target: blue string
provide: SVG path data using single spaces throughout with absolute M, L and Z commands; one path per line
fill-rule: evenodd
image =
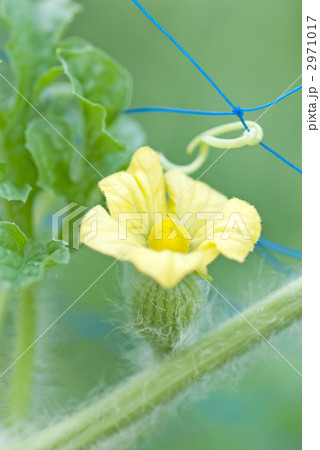
M 132 113 L 157 111 L 183 113 L 191 114 L 216 115 L 236 115 L 242 123 L 247 131 L 249 130 L 243 118 L 244 111 L 252 111 L 264 108 L 272 105 L 280 101 L 300 89 L 301 89 L 301 85 L 270 103 L 254 108 L 242 108 L 234 106 L 232 103 L 216 84 L 190 55 L 144 8 L 140 4 L 137 0 L 131 0 L 152 23 L 180 50 L 216 89 L 232 108 L 232 113 L 214 112 L 206 113 L 208 112 L 188 112 L 190 111 L 174 108 L 159 107 L 151 108 L 137 108 L 125 111 L 128 113 Z M 287 160 L 274 150 L 262 143 L 259 143 L 265 148 L 289 166 L 301 174 L 303 173 L 299 168 Z
M 236 109 L 235 112 L 236 114 L 246 130 L 249 131 L 250 131 L 243 117 L 244 114 L 240 107 L 237 108 L 239 108 L 238 111 Z
M 261 236 L 259 240 L 256 244 L 264 247 L 281 254 L 294 258 L 298 259 L 302 259 L 302 252 L 297 250 L 286 247 L 281 245 L 262 237 Z
M 283 274 L 286 277 L 291 279 L 292 278 L 297 276 L 301 272 L 296 268 L 292 268 L 281 262 L 278 257 L 273 254 L 270 250 L 266 248 L 261 244 L 255 247 L 255 251 L 259 254 L 262 259 L 264 260 L 279 273 Z
M 285 94 L 281 96 L 275 100 L 266 104 L 257 107 L 249 108 L 242 108 L 242 110 L 247 112 L 252 111 L 254 111 L 266 108 L 273 105 L 277 103 L 294 93 L 302 89 L 302 85 L 300 85 L 290 91 L 289 91 Z
M 160 24 L 149 14 L 137 0 L 131 0 L 149 20 L 167 37 L 171 40 L 175 46 L 179 49 L 210 83 L 224 99 L 233 109 L 235 107 L 232 103 L 228 98 L 217 85 L 209 76 L 191 56 Z
M 295 170 L 299 173 L 302 174 L 302 170 L 289 161 L 274 150 L 262 142 L 260 142 L 260 145 L 264 148 L 266 149 L 278 158 L 284 162 L 289 166 Z
M 131 108 L 124 111 L 127 114 L 145 113 L 154 112 L 174 113 L 181 114 L 202 115 L 206 116 L 225 115 L 237 115 L 235 111 L 230 112 L 208 111 L 178 108 L 168 107 L 161 107 L 157 106 L 155 107 L 151 107 Z M 293 89 L 282 96 L 271 102 L 260 106 L 249 108 L 241 108 L 242 111 L 246 112 L 260 110 L 266 108 L 275 104 L 286 98 L 292 94 L 302 89 L 302 85 L 300 85 Z
M 271 102 L 254 108 L 243 108 L 234 105 L 209 76 L 180 44 L 154 19 L 140 4 L 137 0 L 131 0 L 150 21 L 179 49 L 210 83 L 232 108 L 232 112 L 225 112 L 203 111 L 182 109 L 178 108 L 158 107 L 133 108 L 125 111 L 127 114 L 149 112 L 162 112 L 188 114 L 205 115 L 236 115 L 248 131 L 248 128 L 243 118 L 244 112 L 254 111 L 266 108 L 274 104 L 279 102 L 285 98 L 301 89 L 301 85 L 295 88 Z M 293 258 L 302 259 L 302 252 L 289 248 L 268 240 L 262 237 L 261 236 L 257 244 L 261 246 Z M 299 168 L 283 157 L 278 153 L 262 142 L 259 142 L 261 146 L 266 149 L 289 166 L 301 174 L 303 173 Z
M 234 111 L 230 112 L 209 111 L 193 110 L 179 108 L 163 107 L 142 107 L 140 108 L 131 108 L 124 111 L 127 114 L 145 113 L 154 112 L 176 113 L 178 114 L 201 115 L 207 116 L 230 115 L 235 115 Z

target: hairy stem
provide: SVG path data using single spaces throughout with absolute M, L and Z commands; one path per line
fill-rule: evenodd
M 206 374 L 215 370 L 234 358 L 248 351 L 254 344 L 284 328 L 301 316 L 301 278 L 285 286 L 261 302 L 255 304 L 251 307 L 226 322 L 217 330 L 209 334 L 186 350 L 174 356 L 168 357 L 151 369 L 137 375 L 118 387 L 113 393 L 105 395 L 98 401 L 67 417 L 60 422 L 39 432 L 13 448 L 33 450 L 65 448 L 64 449 L 84 448 L 106 437 L 110 437 L 126 426 L 133 423 L 161 403 L 170 399 Z
M 34 355 L 34 351 L 32 347 L 14 364 L 12 371 L 12 382 L 10 396 L 11 419 L 15 421 L 25 419 L 28 414 L 30 400 L 33 375 Z M 16 342 L 16 346 L 15 350 L 17 359 L 34 342 L 35 336 L 35 327 L 36 323 L 35 316 L 35 302 L 34 287 L 28 287 L 21 294 L 17 321 Z

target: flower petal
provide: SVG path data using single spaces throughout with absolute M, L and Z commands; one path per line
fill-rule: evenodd
M 168 211 L 175 214 L 181 220 L 187 220 L 187 223 L 182 223 L 188 230 L 192 236 L 191 249 L 197 248 L 205 238 L 207 225 L 206 222 L 212 222 L 216 214 L 222 212 L 228 201 L 227 197 L 200 181 L 196 181 L 179 171 L 175 170 L 170 170 L 165 175 L 165 181 L 169 196 Z
M 141 191 L 144 196 L 148 206 L 148 210 L 151 214 L 151 227 L 154 223 L 154 213 L 166 213 L 166 202 L 165 187 L 162 167 L 157 153 L 148 147 L 142 147 L 133 156 L 127 172 L 133 176 L 141 190 Z
M 206 274 L 207 270 L 205 260 L 208 260 L 208 253 L 211 250 L 203 251 L 196 251 L 185 254 L 170 251 L 170 250 L 157 251 L 147 248 L 140 247 L 133 250 L 128 260 L 134 264 L 139 270 L 152 278 L 165 288 L 169 289 L 175 286 L 187 275 L 192 272 L 197 272 L 201 274 Z
M 99 205 L 97 205 L 88 212 L 83 218 L 80 229 L 80 242 L 85 244 L 89 247 L 101 253 L 109 255 L 116 258 L 125 259 L 125 255 L 129 254 L 132 248 L 141 247 L 141 243 L 138 238 L 128 233 L 126 236 L 121 234 L 124 230 L 119 229 L 119 225 L 116 220 L 111 217 L 104 208 Z
M 120 239 L 119 230 L 117 222 L 109 215 L 105 209 L 98 205 L 90 210 L 85 216 L 82 222 L 80 232 L 80 240 L 91 248 L 104 254 L 112 256 L 121 260 L 129 261 L 135 265 L 139 270 L 152 278 L 164 287 L 168 289 L 173 287 L 179 283 L 186 275 L 194 271 L 204 274 L 206 273 L 206 265 L 212 258 L 212 246 L 202 251 L 197 251 L 186 254 L 177 253 L 169 250 L 157 251 L 142 246 L 138 239 L 134 236 L 128 234 L 126 239 Z
M 223 212 L 224 216 L 223 220 L 217 220 L 214 225 L 214 237 L 213 241 L 216 245 L 218 250 L 225 256 L 239 262 L 243 262 L 248 253 L 254 249 L 254 245 L 260 237 L 261 231 L 261 220 L 259 215 L 254 207 L 246 202 L 235 198 L 229 200 Z
M 150 222 L 148 205 L 143 193 L 132 175 L 123 171 L 114 174 L 100 181 L 99 186 L 106 198 L 108 208 L 113 219 L 122 224 L 126 224 L 128 231 L 134 234 L 140 234 L 140 236 L 146 243 L 150 230 Z
M 162 219 L 166 212 L 166 205 L 164 179 L 160 162 L 158 156 L 154 151 L 147 147 L 142 147 L 133 156 L 128 170 L 116 173 L 100 181 L 99 186 L 106 198 L 108 208 L 112 217 L 122 223 L 126 222 L 129 232 L 142 235 L 145 242 L 155 221 L 155 213 L 160 213 Z

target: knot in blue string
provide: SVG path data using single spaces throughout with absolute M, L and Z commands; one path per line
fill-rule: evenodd
M 237 106 L 233 108 L 232 112 L 241 119 L 244 115 L 244 111 L 242 110 L 240 106 Z

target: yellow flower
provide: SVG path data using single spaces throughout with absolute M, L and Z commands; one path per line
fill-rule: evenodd
M 128 169 L 114 174 L 100 181 L 99 186 L 106 198 L 108 211 L 99 205 L 91 209 L 84 218 L 81 227 L 80 238 L 83 243 L 97 251 L 133 263 L 137 269 L 152 278 L 165 288 L 169 289 L 178 284 L 187 274 L 193 272 L 203 275 L 207 275 L 207 265 L 220 254 L 242 263 L 260 236 L 261 229 L 260 218 L 254 207 L 236 198 L 229 200 L 223 195 L 202 182 L 196 181 L 176 170 L 171 170 L 164 175 L 157 153 L 147 147 L 142 147 L 134 154 Z

